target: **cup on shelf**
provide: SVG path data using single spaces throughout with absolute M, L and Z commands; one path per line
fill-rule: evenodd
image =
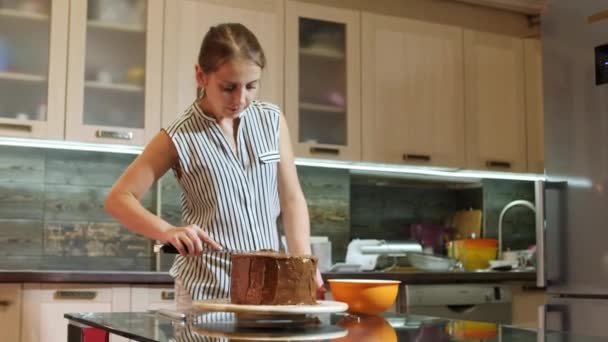
M 97 81 L 103 83 L 112 83 L 113 77 L 111 72 L 109 71 L 102 70 L 97 73 Z
M 18 120 L 29 120 L 29 115 L 26 113 L 20 112 L 15 115 L 15 118 Z

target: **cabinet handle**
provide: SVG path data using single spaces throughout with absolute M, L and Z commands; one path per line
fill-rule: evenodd
M 511 168 L 511 164 L 510 162 L 502 161 L 491 160 L 486 162 L 486 166 L 489 168 L 498 168 L 509 169 Z
M 315 154 L 324 154 L 339 155 L 340 152 L 339 149 L 335 148 L 315 147 L 311 147 L 310 149 L 310 153 Z
M 13 303 L 12 301 L 8 300 L 0 300 L 0 307 L 7 307 L 12 305 Z
M 59 290 L 54 293 L 54 299 L 73 300 L 91 300 L 95 299 L 97 295 L 97 291 L 71 291 Z
M 162 291 L 161 294 L 161 299 L 164 300 L 174 300 L 175 298 L 175 292 L 173 291 Z
M 132 140 L 133 138 L 133 132 L 127 131 L 115 131 L 97 130 L 96 133 L 96 137 L 101 138 L 121 139 L 122 140 Z
M 32 131 L 32 125 L 24 124 L 3 123 L 0 123 L 0 129 L 4 129 L 14 131 L 26 132 L 31 133 Z
M 430 155 L 414 154 L 404 154 L 403 156 L 403 160 L 406 161 L 412 161 L 425 162 L 429 162 L 431 161 L 431 157 Z

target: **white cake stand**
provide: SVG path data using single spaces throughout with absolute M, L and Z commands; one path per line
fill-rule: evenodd
M 277 315 L 284 314 L 288 315 L 301 314 L 334 313 L 343 312 L 348 310 L 348 305 L 342 302 L 322 300 L 318 301 L 316 305 L 251 305 L 231 304 L 229 298 L 216 299 L 197 301 L 193 301 L 193 311 L 223 312 L 245 313 L 256 314 L 262 314 Z

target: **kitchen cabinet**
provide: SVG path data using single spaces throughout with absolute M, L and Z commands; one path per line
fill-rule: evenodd
M 167 126 L 196 100 L 195 66 L 197 62 L 202 39 L 210 27 L 221 23 L 232 22 L 242 23 L 256 35 L 265 53 L 267 64 L 262 73 L 258 95 L 258 99 L 273 102 L 281 107 L 283 95 L 284 9 L 283 0 L 262 0 L 253 2 L 245 0 L 173 0 L 166 2 L 165 15 L 166 24 L 164 33 L 163 92 L 162 117 L 163 128 Z
M 526 145 L 526 117 L 524 63 L 524 44 L 522 39 L 513 37 L 469 30 L 464 30 L 465 81 L 465 104 L 467 167 L 471 169 L 526 172 L 527 168 Z
M 131 306 L 131 311 L 136 312 L 144 312 L 148 310 L 153 310 L 162 308 L 176 310 L 175 291 L 173 285 L 133 285 L 130 290 Z
M 288 0 L 286 4 L 285 19 L 285 111 L 294 145 L 295 154 L 299 157 L 357 160 L 361 160 L 361 85 L 360 12 L 351 10 L 334 8 Z
M 456 167 L 464 167 L 465 163 L 463 32 L 462 28 L 400 18 L 362 13 L 362 59 L 363 157 L 364 161 Z
M 68 24 L 69 0 L 49 0 L 43 1 L 16 0 L 12 1 L 0 1 L 0 136 L 32 138 L 64 139 L 64 122 L 68 32 Z
M 528 172 L 544 173 L 544 120 L 542 62 L 542 54 L 541 43 L 539 39 L 524 39 L 525 68 L 525 82 L 527 137 L 527 146 Z
M 51 284 L 25 283 L 23 287 L 23 296 L 21 338 L 22 342 L 46 341 L 53 342 L 63 342 L 67 340 L 67 320 L 62 316 L 69 312 L 130 312 L 130 290 L 129 285 L 105 285 L 83 284 Z M 113 336 L 109 340 L 113 342 L 126 341 L 123 337 Z
M 545 289 L 532 289 L 521 286 L 512 286 L 513 301 L 512 306 L 512 324 L 517 326 L 534 329 L 538 329 L 538 307 L 547 304 L 549 297 L 547 294 Z
M 85 1 L 75 0 L 70 3 L 69 21 L 70 25 L 68 59 L 66 121 L 66 140 L 102 143 L 113 143 L 129 145 L 144 145 L 157 133 L 160 127 L 161 84 L 162 52 L 163 0 L 91 0 Z
M 20 331 L 18 328 L 21 324 L 21 299 L 22 295 L 21 284 L 0 284 L 0 341 L 20 341 Z

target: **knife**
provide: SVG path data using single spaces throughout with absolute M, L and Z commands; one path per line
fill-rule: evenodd
M 154 252 L 157 253 L 180 254 L 176 247 L 171 244 L 155 244 L 154 247 Z M 202 253 L 216 253 L 220 252 L 233 254 L 238 253 L 245 253 L 248 251 L 240 250 L 233 250 L 227 249 L 217 250 L 207 249 L 203 249 Z M 187 247 L 183 246 L 187 254 Z

